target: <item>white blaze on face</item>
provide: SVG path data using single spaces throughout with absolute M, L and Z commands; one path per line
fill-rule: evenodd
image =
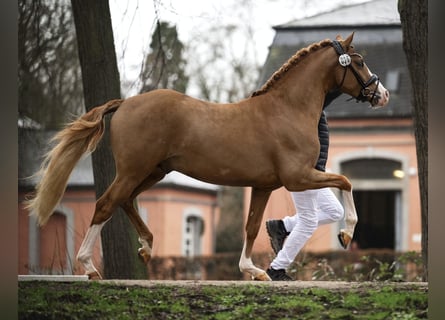
M 389 92 L 383 85 L 379 80 L 376 90 L 376 95 L 378 98 L 377 104 L 372 106 L 378 108 L 383 107 L 387 105 L 389 101 L 389 96 L 390 96 Z M 368 67 L 368 73 L 369 77 L 373 76 Z M 374 85 L 376 84 L 375 82 Z
M 379 96 L 380 97 L 378 101 L 377 106 L 382 107 L 386 106 L 388 104 L 390 95 L 388 90 L 383 86 L 381 82 L 380 82 L 377 89 L 377 93 Z

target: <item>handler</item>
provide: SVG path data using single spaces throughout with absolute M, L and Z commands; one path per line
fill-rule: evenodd
M 270 239 L 271 245 L 276 255 L 275 259 L 271 263 L 266 272 L 273 281 L 289 281 L 294 280 L 286 274 L 286 270 L 294 260 L 297 255 L 307 241 L 312 235 L 318 226 L 335 222 L 343 218 L 344 214 L 344 209 L 330 188 L 320 188 L 322 189 L 307 190 L 300 192 L 291 192 L 292 197 L 297 211 L 293 216 L 287 216 L 281 220 L 270 220 L 266 221 L 266 228 Z M 328 155 L 329 143 L 329 132 L 328 125 L 324 109 L 336 98 L 342 93 L 339 91 L 335 91 L 327 94 L 325 100 L 322 113 L 318 126 L 318 135 L 320 143 L 320 153 L 315 169 L 325 172 L 326 164 Z

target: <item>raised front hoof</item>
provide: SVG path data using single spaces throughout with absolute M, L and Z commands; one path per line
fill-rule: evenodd
M 256 281 L 272 281 L 272 280 L 268 275 L 266 272 L 264 272 L 256 276 L 252 276 L 252 279 Z
M 342 231 L 338 234 L 338 238 L 341 245 L 344 249 L 348 249 L 347 248 L 350 243 L 352 239 L 349 235 Z
M 91 280 L 102 280 L 102 278 L 101 274 L 97 271 L 94 271 L 90 273 L 87 273 L 88 279 Z
M 143 248 L 139 248 L 138 251 L 138 255 L 141 260 L 144 264 L 148 264 L 149 260 L 151 259 L 151 255 L 147 253 L 145 249 Z

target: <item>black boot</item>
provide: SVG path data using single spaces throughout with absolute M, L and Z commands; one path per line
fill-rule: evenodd
M 293 279 L 289 276 L 286 273 L 285 269 L 282 269 L 276 270 L 271 267 L 269 268 L 266 271 L 272 281 L 293 281 Z
M 284 241 L 289 234 L 290 233 L 286 231 L 284 224 L 282 220 L 270 220 L 266 221 L 266 226 L 267 232 L 270 238 L 270 242 L 273 249 L 276 255 L 281 249 L 282 249 Z

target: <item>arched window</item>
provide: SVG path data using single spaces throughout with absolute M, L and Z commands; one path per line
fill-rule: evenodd
M 202 251 L 202 237 L 204 230 L 204 221 L 200 214 L 190 212 L 186 213 L 184 223 L 184 233 L 183 240 L 184 238 L 183 249 L 183 255 L 191 257 L 201 255 Z

